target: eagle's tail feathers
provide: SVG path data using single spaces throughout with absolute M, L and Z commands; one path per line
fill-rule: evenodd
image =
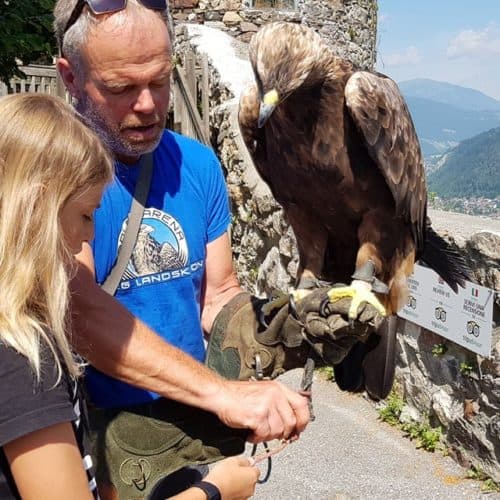
M 334 379 L 340 389 L 344 391 L 357 392 L 364 390 L 364 378 L 362 370 L 362 363 L 366 352 L 366 348 L 363 342 L 359 341 L 351 348 L 344 359 L 339 363 L 334 366 Z
M 370 397 L 376 401 L 387 397 L 393 385 L 395 370 L 395 359 L 397 324 L 397 317 L 393 315 L 383 319 L 376 332 L 371 333 L 366 342 L 357 342 L 351 349 L 345 358 L 338 364 L 334 366 L 334 377 L 339 389 L 346 391 L 355 392 L 366 390 Z
M 465 280 L 470 280 L 472 273 L 463 256 L 458 251 L 453 248 L 429 226 L 426 227 L 426 239 L 423 252 L 419 258 L 437 273 L 456 293 L 458 290 L 458 285 L 465 288 Z
M 378 328 L 377 333 L 372 335 L 367 344 L 369 344 L 370 340 L 374 341 L 374 346 L 368 350 L 363 362 L 363 370 L 365 382 L 365 388 L 372 399 L 376 400 L 385 399 L 391 391 L 393 384 L 395 372 L 396 339 L 397 337 L 397 316 L 393 315 L 384 319 Z

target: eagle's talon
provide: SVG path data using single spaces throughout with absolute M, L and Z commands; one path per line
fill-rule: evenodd
M 329 297 L 327 296 L 322 300 L 320 304 L 319 311 L 320 316 L 325 317 L 325 318 L 328 317 L 327 307 L 330 302 L 331 302 Z
M 351 286 L 330 289 L 327 293 L 328 297 L 331 302 L 335 302 L 341 299 L 350 297 L 352 299 L 348 313 L 348 319 L 354 321 L 358 316 L 358 310 L 362 303 L 370 303 L 382 316 L 386 316 L 386 311 L 384 307 L 380 302 L 376 296 L 372 293 L 370 284 L 363 281 L 354 280 L 351 284 Z
M 296 303 L 297 302 L 294 294 L 292 293 L 290 293 L 289 298 L 289 304 L 288 309 L 289 313 L 295 318 L 298 318 Z

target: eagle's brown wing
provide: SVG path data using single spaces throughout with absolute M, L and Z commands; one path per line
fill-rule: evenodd
M 345 90 L 346 104 L 355 123 L 365 140 L 368 152 L 382 173 L 395 201 L 396 215 L 404 217 L 412 226 L 412 231 L 418 251 L 422 251 L 424 242 L 427 196 L 424 166 L 420 146 L 412 120 L 405 102 L 395 82 L 384 75 L 361 71 L 353 74 L 348 81 Z

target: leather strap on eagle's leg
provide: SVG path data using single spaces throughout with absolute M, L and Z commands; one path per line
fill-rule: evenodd
M 356 270 L 352 277 L 352 278 L 356 280 L 361 280 L 370 283 L 372 291 L 378 293 L 386 295 L 389 293 L 389 287 L 375 276 L 376 268 L 375 264 L 370 258 L 365 264 Z

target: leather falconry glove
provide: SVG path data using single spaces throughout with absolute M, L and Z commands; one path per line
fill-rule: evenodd
M 350 324 L 347 315 L 351 299 L 346 298 L 330 304 L 326 299 L 329 286 L 314 290 L 294 304 L 289 295 L 279 293 L 267 299 L 260 299 L 244 292 L 233 298 L 218 314 L 213 325 L 207 350 L 206 365 L 228 379 L 247 380 L 252 377 L 259 378 L 274 378 L 288 370 L 299 367 L 303 367 L 313 347 L 314 352 L 327 363 L 333 365 L 341 362 L 354 344 L 367 338 L 373 331 L 380 317 L 371 305 L 362 306 L 358 319 Z

